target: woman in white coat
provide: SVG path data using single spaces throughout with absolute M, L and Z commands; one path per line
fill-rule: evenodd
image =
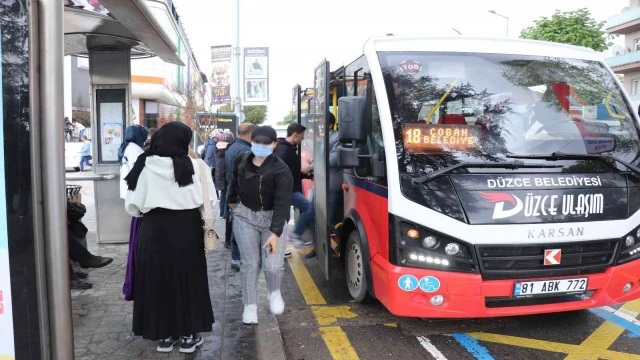
M 189 146 L 193 131 L 184 123 L 172 122 L 165 125 L 153 136 L 149 150 L 139 156 L 134 166 L 126 178 L 128 190 L 125 206 L 126 211 L 133 216 L 144 216 L 139 234 L 134 283 L 133 333 L 146 339 L 159 341 L 157 351 L 170 353 L 178 342 L 181 353 L 192 353 L 204 342 L 200 332 L 211 332 L 214 319 L 209 291 L 205 253 L 203 219 L 199 209 L 203 206 L 212 207 L 216 203 L 214 191 L 209 192 L 209 199 L 204 199 L 201 180 L 201 174 L 209 189 L 215 189 L 210 172 L 205 170 L 203 175 L 197 163 L 203 160 L 189 158 Z

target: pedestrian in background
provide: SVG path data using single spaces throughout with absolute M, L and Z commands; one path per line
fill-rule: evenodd
M 126 199 L 128 188 L 125 179 L 134 165 L 137 159 L 144 151 L 142 147 L 147 139 L 149 131 L 146 128 L 139 125 L 134 125 L 126 128 L 124 141 L 121 145 L 118 151 L 118 156 L 120 164 L 120 198 Z M 130 228 L 129 249 L 125 279 L 123 286 L 123 294 L 126 301 L 133 301 L 133 292 L 135 268 L 135 263 L 137 251 L 139 230 L 142 222 L 142 217 L 132 217 Z
M 227 150 L 231 147 L 235 140 L 235 136 L 230 131 L 226 131 L 221 134 L 221 139 L 216 144 L 215 159 L 216 157 L 216 169 L 214 181 L 217 189 L 221 191 L 219 209 L 221 218 L 226 219 L 227 217 L 227 204 L 226 200 L 227 188 L 226 174 L 227 170 L 226 163 L 226 159 L 225 159 Z
M 68 141 L 73 141 L 73 134 L 74 128 L 73 123 L 68 119 L 70 118 L 66 117 L 64 118 L 65 124 L 64 130 L 65 132 L 65 140 Z
M 234 143 L 228 148 L 225 155 L 226 169 L 226 179 L 227 183 L 230 183 L 232 177 L 233 167 L 237 158 L 243 154 L 251 151 L 251 138 L 255 125 L 251 123 L 246 122 L 239 125 L 238 130 L 238 137 Z M 231 263 L 231 267 L 236 270 L 240 270 L 241 262 L 241 255 L 233 233 L 233 214 L 229 213 L 227 217 L 225 240 L 225 247 L 230 243 L 232 260 Z
M 303 193 L 302 182 L 302 178 L 308 178 L 311 168 L 302 169 L 301 162 L 297 149 L 304 139 L 304 134 L 307 128 L 302 125 L 297 123 L 291 123 L 287 129 L 287 137 L 278 139 L 278 144 L 274 152 L 274 154 L 284 161 L 290 170 L 293 178 L 293 191 L 291 195 L 291 204 L 300 211 L 300 215 L 295 225 L 295 229 L 289 236 L 289 238 L 295 246 L 311 246 L 312 244 L 304 244 L 300 238 L 303 234 L 306 228 L 313 228 L 315 222 L 314 203 L 306 199 Z
M 204 240 L 203 220 L 199 207 L 204 206 L 215 206 L 215 199 L 210 195 L 208 199 L 204 199 L 198 164 L 201 160 L 189 158 L 189 146 L 193 131 L 186 125 L 179 122 L 170 122 L 162 127 L 153 137 L 150 149 L 139 157 L 126 179 L 129 191 L 125 203 L 126 211 L 133 216 L 145 215 L 140 229 L 134 283 L 133 334 L 149 340 L 159 340 L 157 350 L 164 353 L 172 351 L 175 344 L 180 343 L 180 353 L 192 353 L 205 341 L 199 333 L 211 331 L 214 320 L 208 282 Z M 207 171 L 205 177 L 209 188 L 214 189 L 211 174 Z
M 82 140 L 84 143 L 80 151 L 81 159 L 79 166 L 81 174 L 83 171 L 84 173 L 84 166 L 85 164 L 91 167 L 93 166 L 91 162 L 92 156 L 92 146 L 91 142 L 85 134 L 82 138 Z
M 284 257 L 286 242 L 279 239 L 283 232 L 286 221 L 290 211 L 293 178 L 286 164 L 272 153 L 276 146 L 277 136 L 275 130 L 268 126 L 260 126 L 253 129 L 251 152 L 238 157 L 234 164 L 228 190 L 228 202 L 233 211 L 234 220 L 233 231 L 243 259 L 242 270 L 243 302 L 244 306 L 243 324 L 257 324 L 257 288 L 260 269 L 264 271 L 267 284 L 271 313 L 278 316 L 284 312 L 284 302 L 281 295 L 280 288 L 284 271 Z
M 149 128 L 147 138 L 142 147 L 144 151 L 148 150 L 150 147 L 151 140 L 153 135 L 158 131 L 158 128 Z

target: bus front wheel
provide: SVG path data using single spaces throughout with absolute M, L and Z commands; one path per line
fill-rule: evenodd
M 352 231 L 349 236 L 346 246 L 346 282 L 351 296 L 358 302 L 364 302 L 368 297 L 366 273 L 364 268 L 365 264 L 360 237 L 357 231 Z

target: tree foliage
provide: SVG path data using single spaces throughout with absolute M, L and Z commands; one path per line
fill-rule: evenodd
M 231 104 L 226 104 L 222 106 L 217 110 L 220 112 L 224 113 L 228 113 L 233 112 L 233 108 Z
M 592 17 L 588 9 L 584 8 L 575 11 L 563 12 L 557 10 L 550 18 L 544 17 L 538 20 L 534 21 L 535 26 L 529 27 L 522 30 L 520 38 L 526 39 L 541 40 L 574 45 L 591 48 L 597 51 L 604 51 L 614 44 L 610 41 L 614 36 L 605 34 L 603 30 L 606 21 L 598 22 Z
M 244 106 L 243 111 L 245 115 L 245 121 L 258 125 L 262 124 L 265 120 L 267 115 L 268 110 L 266 105 L 253 105 L 251 106 Z
M 279 125 L 288 125 L 294 122 L 293 113 L 291 110 L 283 119 L 276 124 Z
M 199 81 L 185 81 L 178 83 L 171 83 L 166 85 L 169 91 L 179 105 L 178 107 L 160 105 L 158 120 L 159 127 L 168 122 L 179 120 L 197 131 L 202 138 L 206 138 L 207 129 L 202 127 L 197 120 L 196 113 L 207 110 L 206 106 L 211 102 L 207 97 L 206 92 L 203 91 L 205 85 Z

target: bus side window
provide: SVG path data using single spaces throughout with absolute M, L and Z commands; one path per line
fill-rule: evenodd
M 383 135 L 381 127 L 381 123 L 372 80 L 369 73 L 365 73 L 362 79 L 358 79 L 358 95 L 366 97 L 368 109 L 366 115 L 369 121 L 367 141 L 367 150 L 372 157 L 365 169 L 360 175 L 367 176 L 372 176 L 378 178 L 377 182 L 386 186 L 387 182 L 386 177 L 386 168 Z

